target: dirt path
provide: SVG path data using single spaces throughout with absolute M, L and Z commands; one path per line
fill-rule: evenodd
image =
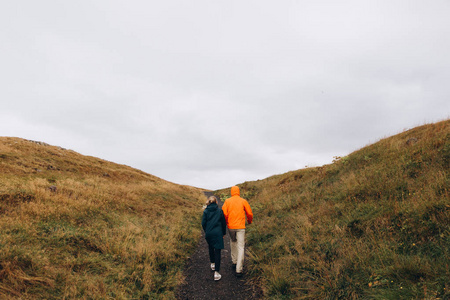
M 245 276 L 241 278 L 236 277 L 232 267 L 230 248 L 230 241 L 228 232 L 224 240 L 225 247 L 222 251 L 221 262 L 221 268 L 220 272 L 223 277 L 218 281 L 214 281 L 214 272 L 210 268 L 207 242 L 204 238 L 204 234 L 202 231 L 202 237 L 199 242 L 198 247 L 196 251 L 189 260 L 184 274 L 185 278 L 185 283 L 178 288 L 177 293 L 177 299 L 187 300 L 218 299 L 230 299 L 234 300 L 249 299 L 260 299 L 262 294 L 260 289 Z M 209 192 L 204 192 L 207 198 L 213 194 Z M 222 206 L 220 199 L 219 206 Z

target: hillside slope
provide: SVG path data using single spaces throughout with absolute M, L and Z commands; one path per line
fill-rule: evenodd
M 15 138 L 0 137 L 0 298 L 41 299 L 85 298 L 94 299 L 149 299 L 174 298 L 174 287 L 179 283 L 181 269 L 186 258 L 196 245 L 200 229 L 192 224 L 199 224 L 203 194 L 200 189 L 173 184 L 138 170 L 42 143 Z
M 254 223 L 248 227 L 247 244 L 250 251 L 249 273 L 262 281 L 266 298 L 285 299 L 450 299 L 450 208 L 449 192 L 450 138 L 450 120 L 422 126 L 382 140 L 342 158 L 337 158 L 334 163 L 322 167 L 299 170 L 253 182 L 247 182 L 240 185 L 244 195 L 249 201 L 254 211 Z M 228 190 L 216 191 L 223 198 L 227 197 Z

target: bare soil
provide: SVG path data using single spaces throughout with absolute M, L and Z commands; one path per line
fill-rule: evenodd
M 178 299 L 186 300 L 217 299 L 231 299 L 235 300 L 248 299 L 262 299 L 262 292 L 259 286 L 252 280 L 246 276 L 246 268 L 244 262 L 244 276 L 240 278 L 235 277 L 235 272 L 232 268 L 230 241 L 228 232 L 224 239 L 225 249 L 222 250 L 221 261 L 221 268 L 220 273 L 223 277 L 218 281 L 214 281 L 214 271 L 211 270 L 210 266 L 207 242 L 204 238 L 204 233 L 203 231 L 197 249 L 188 261 L 184 274 L 185 278 L 185 283 L 179 287 L 176 294 Z M 213 194 L 209 192 L 204 192 L 207 198 Z M 219 206 L 222 206 L 220 199 Z

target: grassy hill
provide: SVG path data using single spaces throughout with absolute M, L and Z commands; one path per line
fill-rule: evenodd
M 246 182 L 240 185 L 244 196 L 249 200 L 255 214 L 254 223 L 248 227 L 247 242 L 250 254 L 248 261 L 250 275 L 260 279 L 268 299 L 450 299 L 450 202 L 449 198 L 450 132 L 450 120 L 422 126 L 382 140 L 342 158 L 336 158 L 333 164 L 321 167 L 299 170 L 253 182 Z M 228 196 L 229 189 L 216 192 L 223 198 Z
M 174 288 L 179 282 L 182 268 L 187 257 L 196 245 L 200 230 L 199 226 L 203 196 L 201 189 L 173 184 L 135 169 L 96 158 L 84 156 L 62 148 L 16 138 L 0 137 L 0 299 L 71 299 L 75 298 L 98 299 L 162 299 L 174 297 Z

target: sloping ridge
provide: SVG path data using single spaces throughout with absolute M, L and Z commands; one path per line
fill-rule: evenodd
M 437 123 L 422 126 L 382 140 L 322 167 L 299 170 L 240 185 L 243 197 L 249 200 L 255 215 L 254 223 L 247 228 L 248 258 L 246 262 L 246 279 L 262 283 L 265 298 L 282 299 L 449 299 L 450 266 L 450 205 L 449 200 L 450 120 Z M 204 201 L 203 191 L 192 187 L 176 185 L 138 170 L 42 143 L 15 138 L 0 137 L 0 298 L 35 299 L 87 298 L 98 299 L 171 299 L 175 297 L 175 288 L 182 279 L 181 271 L 187 258 L 196 247 L 200 233 L 201 205 Z M 227 189 L 214 192 L 222 198 L 227 197 Z
M 201 189 L 174 184 L 138 170 L 43 143 L 8 137 L 0 137 L 0 298 L 42 299 L 82 298 L 101 299 L 111 298 L 132 299 L 173 298 L 175 288 L 181 277 L 181 270 L 188 255 L 195 248 L 200 234 L 199 221 L 204 196 Z
M 248 273 L 262 282 L 265 298 L 286 299 L 450 299 L 450 202 L 449 198 L 450 132 L 450 119 L 438 123 L 421 126 L 382 140 L 344 157 L 338 158 L 332 164 L 321 167 L 299 170 L 257 181 L 240 184 L 243 197 L 248 199 L 254 211 L 254 223 L 248 227 L 247 242 L 250 255 L 248 262 Z M 227 198 L 228 189 L 214 192 Z

